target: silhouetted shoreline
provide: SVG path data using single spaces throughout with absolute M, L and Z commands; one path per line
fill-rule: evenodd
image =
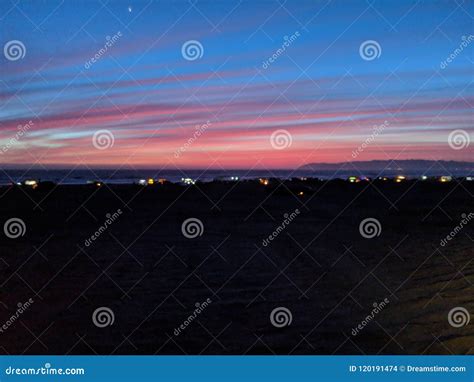
M 307 178 L 326 180 L 346 179 L 351 176 L 365 177 L 375 179 L 382 177 L 394 178 L 401 175 L 405 176 L 410 180 L 420 179 L 424 176 L 430 178 L 438 178 L 442 176 L 449 176 L 459 178 L 474 177 L 474 163 L 469 162 L 451 161 L 416 160 L 376 160 L 372 161 L 359 161 L 339 163 L 310 163 L 295 169 L 152 169 L 134 169 L 120 168 L 116 169 L 92 168 L 81 166 L 70 168 L 54 168 L 46 169 L 42 167 L 33 166 L 21 169 L 16 169 L 7 167 L 0 171 L 0 185 L 6 185 L 20 183 L 27 179 L 33 179 L 53 182 L 57 184 L 86 184 L 92 181 L 98 181 L 111 184 L 130 184 L 137 183 L 142 179 L 165 179 L 174 183 L 180 183 L 183 178 L 189 178 L 199 182 L 209 182 L 234 178 L 243 181 L 253 180 L 261 178 L 274 178 L 284 180 Z
M 89 185 L 37 187 L 1 187 L 2 201 L 0 211 L 3 225 L 7 219 L 18 218 L 25 223 L 24 235 L 14 239 L 2 236 L 1 275 L 3 295 L 0 316 L 3 324 L 16 312 L 18 303 L 34 300 L 2 334 L 2 352 L 34 354 L 246 354 L 368 354 L 465 354 L 471 350 L 469 327 L 453 328 L 446 319 L 451 309 L 460 306 L 472 311 L 474 307 L 470 298 L 474 276 L 473 253 L 474 223 L 469 223 L 444 246 L 440 244 L 472 208 L 473 182 L 408 181 L 305 181 L 281 182 L 270 179 L 267 185 L 259 181 L 198 183 L 187 186 L 169 183 L 148 185 Z M 99 328 L 92 318 L 96 310 L 105 307 L 114 313 L 113 325 Z M 360 225 L 365 219 L 374 219 L 380 223 L 380 232 L 372 238 L 361 236 Z M 272 313 L 281 307 L 291 312 L 291 324 L 281 327 L 272 324 Z M 184 221 L 198 219 L 197 234 L 189 231 L 185 237 Z M 212 301 L 204 309 L 202 301 Z M 436 342 L 430 333 L 438 333 Z

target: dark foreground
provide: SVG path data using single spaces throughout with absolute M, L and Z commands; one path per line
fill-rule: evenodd
M 335 181 L 304 186 L 292 183 L 275 187 L 249 182 L 237 184 L 204 184 L 187 187 L 172 185 L 141 188 L 137 186 L 63 186 L 47 189 L 0 188 L 0 207 L 1 225 L 14 216 L 24 221 L 27 230 L 23 237 L 11 239 L 0 233 L 0 272 L 0 352 L 14 354 L 396 354 L 464 354 L 474 352 L 474 326 L 462 320 L 460 326 L 447 319 L 453 308 L 473 312 L 474 252 L 474 220 L 465 226 L 443 247 L 440 243 L 473 209 L 474 182 L 349 184 Z M 361 237 L 359 223 L 366 218 L 376 218 L 382 226 L 380 235 L 370 239 Z M 203 222 L 204 234 L 192 239 L 183 236 L 182 224 L 187 218 L 196 218 Z M 105 327 L 93 319 L 93 312 L 102 307 L 109 308 L 114 317 L 113 324 Z M 118 208 L 123 212 L 95 240 L 85 243 Z M 280 317 L 289 325 L 277 327 L 270 317 L 273 310 L 282 307 L 287 309 Z M 277 229 L 296 208 L 299 212 L 284 229 Z M 275 231 L 278 235 L 264 247 L 263 241 Z M 25 304 L 18 314 L 18 303 Z

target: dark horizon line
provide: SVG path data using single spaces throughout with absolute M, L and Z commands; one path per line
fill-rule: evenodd
M 44 165 L 30 164 L 20 165 L 17 167 L 13 164 L 8 164 L 0 165 L 0 170 L 42 170 L 46 171 L 53 170 L 116 170 L 128 170 L 132 171 L 137 170 L 152 170 L 175 171 L 225 171 L 285 171 L 298 170 L 310 165 L 337 165 L 362 163 L 389 162 L 439 162 L 458 163 L 474 165 L 474 161 L 451 160 L 443 159 L 436 160 L 432 159 L 374 159 L 370 160 L 359 160 L 340 162 L 308 162 L 297 167 L 259 168 L 255 168 L 251 169 L 247 167 L 217 168 L 205 168 L 201 167 L 183 168 L 171 167 L 149 166 L 133 166 L 133 168 L 110 165 L 82 165 L 64 164 Z

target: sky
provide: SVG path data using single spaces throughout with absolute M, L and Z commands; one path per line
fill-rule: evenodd
M 474 1 L 468 1 L 198 1 L 4 1 L 0 2 L 0 149 L 0 166 L 72 167 L 77 166 L 128 168 L 296 168 L 307 163 L 394 159 L 473 160 L 473 125 Z

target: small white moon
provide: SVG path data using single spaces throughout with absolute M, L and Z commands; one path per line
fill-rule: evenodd
M 130 5 L 128 8 L 129 13 L 130 12 L 132 12 L 132 8 Z

